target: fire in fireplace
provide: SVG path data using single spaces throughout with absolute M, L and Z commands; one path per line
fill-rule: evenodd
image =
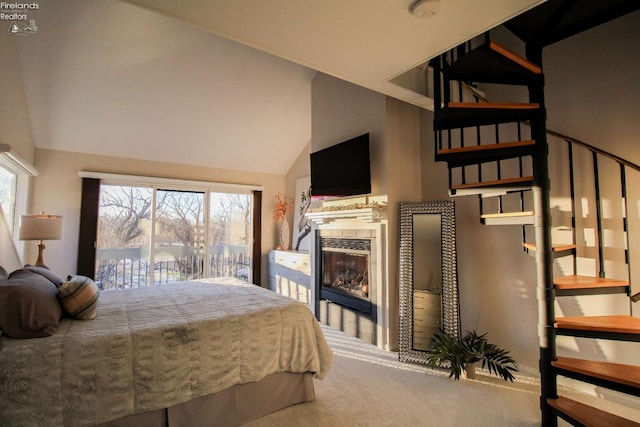
M 371 304 L 369 274 L 371 246 L 370 240 L 362 239 L 321 238 L 321 264 L 320 297 L 338 304 L 358 310 L 365 313 L 370 314 L 372 309 Z

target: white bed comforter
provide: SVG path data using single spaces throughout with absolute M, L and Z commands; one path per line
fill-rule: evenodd
M 66 425 L 93 425 L 133 414 L 168 407 L 219 391 L 235 384 L 257 381 L 274 372 L 312 372 L 319 380 L 325 377 L 331 364 L 332 354 L 317 322 L 307 306 L 254 285 L 194 281 L 123 291 L 106 291 L 101 293 L 96 317 L 93 321 L 63 320 L 57 333 L 50 337 L 27 340 L 2 339 L 3 348 L 0 352 L 0 425 L 23 426 Z

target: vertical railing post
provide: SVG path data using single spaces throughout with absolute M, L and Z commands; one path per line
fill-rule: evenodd
M 626 173 L 624 164 L 620 163 L 619 165 L 620 169 L 621 190 L 623 217 L 623 228 L 625 236 L 625 261 L 627 268 L 627 272 L 629 285 L 627 288 L 627 296 L 631 296 L 631 276 L 630 253 L 630 239 L 629 232 L 628 209 L 627 187 L 626 178 Z M 630 300 L 629 305 L 633 304 Z
M 570 186 L 571 214 L 572 240 L 573 244 L 577 244 L 576 213 L 576 205 L 575 180 L 573 163 L 573 145 L 571 141 L 567 141 L 568 145 L 568 154 Z M 577 256 L 573 256 L 573 274 L 577 276 Z
M 598 162 L 598 154 L 594 151 L 592 152 L 593 160 L 594 182 L 595 189 L 596 203 L 597 240 L 598 252 L 598 268 L 599 266 L 598 276 L 601 278 L 605 278 L 604 257 L 603 230 L 602 219 L 602 209 L 600 189 L 600 184 Z
M 525 199 L 524 192 L 520 190 L 519 195 L 519 204 L 520 210 L 524 212 L 525 208 Z M 517 176 L 523 177 L 524 175 L 523 157 L 521 155 L 518 159 L 518 165 L 519 175 Z M 522 140 L 522 126 L 521 122 L 517 122 L 517 140 L 520 141 Z M 521 236 L 523 244 L 526 243 L 526 225 L 521 225 Z M 523 245 L 523 249 L 523 250 L 527 251 L 526 250 Z

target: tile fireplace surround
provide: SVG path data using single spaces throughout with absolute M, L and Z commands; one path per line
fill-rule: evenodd
M 311 308 L 321 322 L 348 334 L 362 339 L 384 349 L 389 349 L 389 313 L 387 287 L 388 280 L 387 271 L 387 222 L 385 214 L 385 199 L 381 202 L 373 198 L 368 198 L 362 198 L 324 202 L 321 208 L 315 209 L 306 215 L 312 220 L 311 245 Z M 320 239 L 361 242 L 370 241 L 368 280 L 372 311 L 371 315 L 343 305 L 320 298 L 321 280 L 322 272 L 319 267 L 321 254 Z

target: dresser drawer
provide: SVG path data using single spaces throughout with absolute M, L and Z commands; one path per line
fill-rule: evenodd
M 414 318 L 413 326 L 414 330 L 432 329 L 436 329 L 436 330 L 441 328 L 441 321 L 440 317 L 429 317 L 431 318 L 417 319 Z
M 306 274 L 310 274 L 311 268 L 310 258 L 309 254 L 303 253 L 283 251 L 272 251 L 270 254 L 270 261 L 280 266 L 293 270 L 302 272 Z
M 413 342 L 413 349 L 418 350 L 427 351 L 430 341 L 430 337 L 426 338 L 425 337 L 417 336 L 414 333 Z
M 427 351 L 432 337 L 435 333 L 439 331 L 441 326 L 441 294 L 418 290 L 414 290 L 413 295 L 413 348 L 416 350 Z
M 414 336 L 420 336 L 430 338 L 436 332 L 440 330 L 440 325 L 435 323 L 429 324 L 414 324 L 413 332 Z
M 435 306 L 439 307 L 441 304 L 441 294 L 437 293 L 432 293 L 425 291 L 417 291 L 417 290 L 413 292 L 413 302 L 415 307 L 416 305 L 423 306 Z

